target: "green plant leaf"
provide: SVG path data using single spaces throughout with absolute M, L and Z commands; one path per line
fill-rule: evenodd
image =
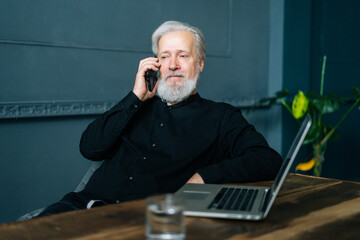
M 316 98 L 314 98 L 311 102 L 319 112 L 320 114 L 324 114 L 331 113 L 339 109 L 340 105 L 340 104 L 339 100 L 332 98 L 327 95 L 328 96 L 320 96 Z
M 284 89 L 284 90 L 276 92 L 276 98 L 282 98 L 288 95 L 288 89 Z
M 295 119 L 298 119 L 302 117 L 306 114 L 308 107 L 308 105 L 309 101 L 305 94 L 301 91 L 299 91 L 297 95 L 294 98 L 292 105 L 292 113 Z
M 307 135 L 306 136 L 305 141 L 304 139 L 304 144 L 312 143 L 318 139 L 321 135 L 321 131 L 319 127 L 317 126 L 319 125 L 313 124 L 312 124 Z
M 337 94 L 327 94 L 329 95 L 324 96 L 328 99 L 332 101 L 338 101 L 338 102 L 343 104 L 344 103 L 349 100 L 348 98 Z
M 277 103 L 279 99 L 281 99 L 285 97 L 288 93 L 288 91 L 286 88 L 285 90 L 276 92 L 274 97 L 269 97 L 263 98 L 259 100 L 247 111 L 248 113 L 254 110 L 255 108 L 260 107 L 269 107 Z
M 329 113 L 331 113 L 339 109 L 340 105 L 339 101 L 333 100 L 326 98 L 326 99 L 322 113 L 324 114 Z

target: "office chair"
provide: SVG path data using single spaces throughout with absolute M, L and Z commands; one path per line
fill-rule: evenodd
M 77 188 L 73 191 L 78 192 L 84 189 L 85 186 L 96 169 L 99 168 L 102 163 L 102 161 L 98 162 L 93 162 L 88 170 L 81 181 L 77 187 Z M 30 219 L 35 217 L 39 215 L 45 208 L 45 207 L 41 208 L 40 208 L 26 214 L 18 218 L 17 221 L 22 221 Z

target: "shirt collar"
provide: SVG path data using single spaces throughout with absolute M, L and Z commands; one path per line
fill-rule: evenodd
M 199 94 L 197 93 L 190 95 L 187 99 L 183 100 L 183 101 L 173 105 L 163 100 L 158 97 L 164 104 L 168 104 L 167 105 L 175 108 L 180 107 L 189 103 L 199 100 L 201 98 Z

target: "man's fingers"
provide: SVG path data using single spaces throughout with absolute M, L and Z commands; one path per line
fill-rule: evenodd
M 144 72 L 149 69 L 154 69 L 152 70 L 157 71 L 160 66 L 160 63 L 159 63 L 157 58 L 151 57 L 149 58 L 148 58 L 141 60 L 139 66 L 138 70 L 139 72 L 144 71 Z

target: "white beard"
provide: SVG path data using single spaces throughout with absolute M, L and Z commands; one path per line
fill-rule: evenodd
M 196 71 L 196 73 L 194 79 L 189 79 L 184 73 L 175 71 L 175 72 L 168 72 L 164 78 L 160 79 L 158 84 L 157 95 L 163 100 L 170 103 L 175 102 L 180 102 L 186 99 L 193 93 L 196 88 L 199 79 L 200 71 L 200 67 L 198 67 Z M 184 77 L 184 78 L 183 82 L 179 84 L 175 82 L 171 83 L 166 82 L 166 80 L 170 75 L 175 75 Z

